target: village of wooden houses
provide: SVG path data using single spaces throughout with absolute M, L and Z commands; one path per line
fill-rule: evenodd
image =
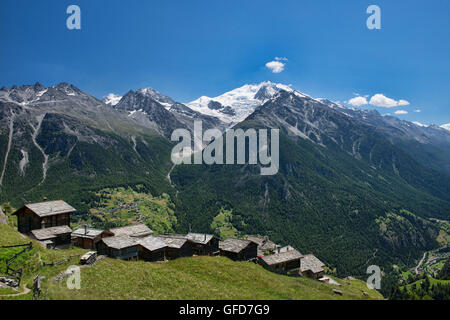
M 325 264 L 312 254 L 304 255 L 291 246 L 282 247 L 270 241 L 267 237 L 253 236 L 248 236 L 244 239 L 227 238 L 223 240 L 214 235 L 197 233 L 189 233 L 185 235 L 175 234 L 162 234 L 156 235 L 146 224 L 140 224 L 103 230 L 94 229 L 87 226 L 75 230 L 71 230 L 71 215 L 77 210 L 62 200 L 28 204 L 13 213 L 17 218 L 19 232 L 39 242 L 46 250 L 63 250 L 73 245 L 90 251 L 81 257 L 80 264 L 94 264 L 98 258 L 106 256 L 112 258 L 126 260 L 142 260 L 150 262 L 166 261 L 183 257 L 207 255 L 212 256 L 222 256 L 237 261 L 246 261 L 260 264 L 266 269 L 276 273 L 294 276 L 306 276 L 324 282 L 334 282 L 329 278 L 324 276 Z

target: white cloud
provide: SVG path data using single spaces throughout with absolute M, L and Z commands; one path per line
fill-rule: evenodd
M 279 73 L 283 72 L 285 67 L 286 63 L 280 62 L 279 60 L 287 61 L 287 59 L 286 58 L 282 58 L 276 57 L 274 61 L 267 62 L 265 66 L 269 69 L 274 73 Z
M 376 94 L 370 99 L 369 104 L 379 107 L 391 108 L 401 106 L 406 106 L 410 104 L 408 101 L 402 99 L 398 101 L 397 101 L 382 94 Z
M 278 61 L 287 61 L 289 60 L 285 57 L 275 57 L 275 60 Z
M 415 109 L 417 110 L 414 110 L 414 112 L 419 113 L 423 111 L 419 109 Z
M 349 104 L 353 106 L 361 106 L 369 104 L 366 98 L 367 97 L 357 96 L 359 97 L 355 97 L 349 100 L 348 103 Z
M 395 114 L 399 115 L 403 115 L 408 114 L 408 111 L 404 110 L 398 110 L 394 112 Z

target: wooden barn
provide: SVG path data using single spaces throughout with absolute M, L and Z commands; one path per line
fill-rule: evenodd
M 70 214 L 76 211 L 76 210 L 65 202 L 61 200 L 57 201 L 52 201 L 39 203 L 29 204 L 26 205 L 15 212 L 13 214 L 17 216 L 18 222 L 18 231 L 25 234 L 29 234 L 33 230 L 41 229 L 60 226 L 70 226 Z
M 257 259 L 258 249 L 257 251 L 258 245 L 254 242 L 249 240 L 229 238 L 224 241 L 219 242 L 220 255 L 227 257 L 235 261 L 241 260 L 248 261 Z
M 258 246 L 258 256 L 263 255 L 267 253 L 271 254 L 276 253 L 279 246 L 274 243 L 274 242 L 270 241 L 268 237 L 266 235 L 265 237 L 247 236 L 247 238 L 246 239 L 251 241 L 257 244 Z
M 151 262 L 160 261 L 165 261 L 165 255 L 167 246 L 165 242 L 160 239 L 160 238 L 152 236 L 147 236 L 147 237 L 139 239 L 138 243 L 139 259 Z
M 63 225 L 65 226 L 60 226 L 34 230 L 31 231 L 31 237 L 39 241 L 47 248 L 53 248 L 60 245 L 66 245 L 71 243 L 71 236 L 72 230 L 69 226 Z
M 322 277 L 323 277 L 325 264 L 312 254 L 310 254 L 305 256 L 301 259 L 300 272 L 301 275 L 307 276 L 314 279 L 318 279 Z
M 193 254 L 198 255 L 214 255 L 219 254 L 219 238 L 213 235 L 194 233 L 190 233 L 186 235 L 187 240 L 192 244 L 192 248 Z
M 108 231 L 114 236 L 127 236 L 139 238 L 142 238 L 153 234 L 153 231 L 144 224 L 136 224 L 138 225 L 127 226 L 123 227 L 113 228 Z
M 165 252 L 166 259 L 174 259 L 182 257 L 189 257 L 193 255 L 192 248 L 192 244 L 184 236 L 178 235 L 163 235 L 156 237 L 163 242 L 167 245 L 166 250 L 166 254 Z
M 295 250 L 290 250 L 285 252 L 272 254 L 273 255 L 267 255 L 260 258 L 260 264 L 265 268 L 273 272 L 281 274 L 286 274 L 295 271 L 298 273 L 302 257 L 303 257 L 301 253 L 294 249 Z
M 115 258 L 125 260 L 138 260 L 138 243 L 137 239 L 127 236 L 121 236 L 119 237 L 107 237 L 100 240 L 97 244 L 97 248 L 98 254 L 107 256 L 111 258 Z
M 72 233 L 72 238 L 77 246 L 86 249 L 96 249 L 96 245 L 101 239 L 112 236 L 112 232 L 101 230 L 84 227 L 85 228 L 80 228 L 76 230 Z

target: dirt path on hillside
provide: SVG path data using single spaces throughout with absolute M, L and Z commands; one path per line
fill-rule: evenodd
M 31 289 L 27 288 L 25 284 L 23 286 L 23 292 L 21 292 L 13 294 L 0 295 L 0 297 L 14 297 L 24 295 L 29 293 L 30 291 L 31 293 Z

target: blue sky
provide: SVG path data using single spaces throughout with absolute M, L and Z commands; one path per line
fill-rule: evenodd
M 375 108 L 383 114 L 404 110 L 409 113 L 398 117 L 406 120 L 440 124 L 450 123 L 450 0 L 421 1 L 303 0 L 281 1 L 255 0 L 194 0 L 190 1 L 116 0 L 28 0 L 2 0 L 0 14 L 0 34 L 2 41 L 0 52 L 0 86 L 31 84 L 39 81 L 45 85 L 52 85 L 63 81 L 72 83 L 87 92 L 100 98 L 111 92 L 124 95 L 129 89 L 152 87 L 182 102 L 188 102 L 202 95 L 215 96 L 247 83 L 254 83 L 268 80 L 292 85 L 296 89 L 316 97 L 325 97 L 342 102 L 354 98 L 356 94 L 371 97 L 378 93 L 398 101 L 402 98 L 411 104 L 395 108 Z M 66 9 L 71 3 L 81 7 L 82 30 L 68 30 L 66 26 Z M 366 26 L 366 8 L 372 4 L 379 5 L 382 15 L 382 30 L 369 30 Z M 284 72 L 272 73 L 265 65 L 276 57 L 286 57 Z

